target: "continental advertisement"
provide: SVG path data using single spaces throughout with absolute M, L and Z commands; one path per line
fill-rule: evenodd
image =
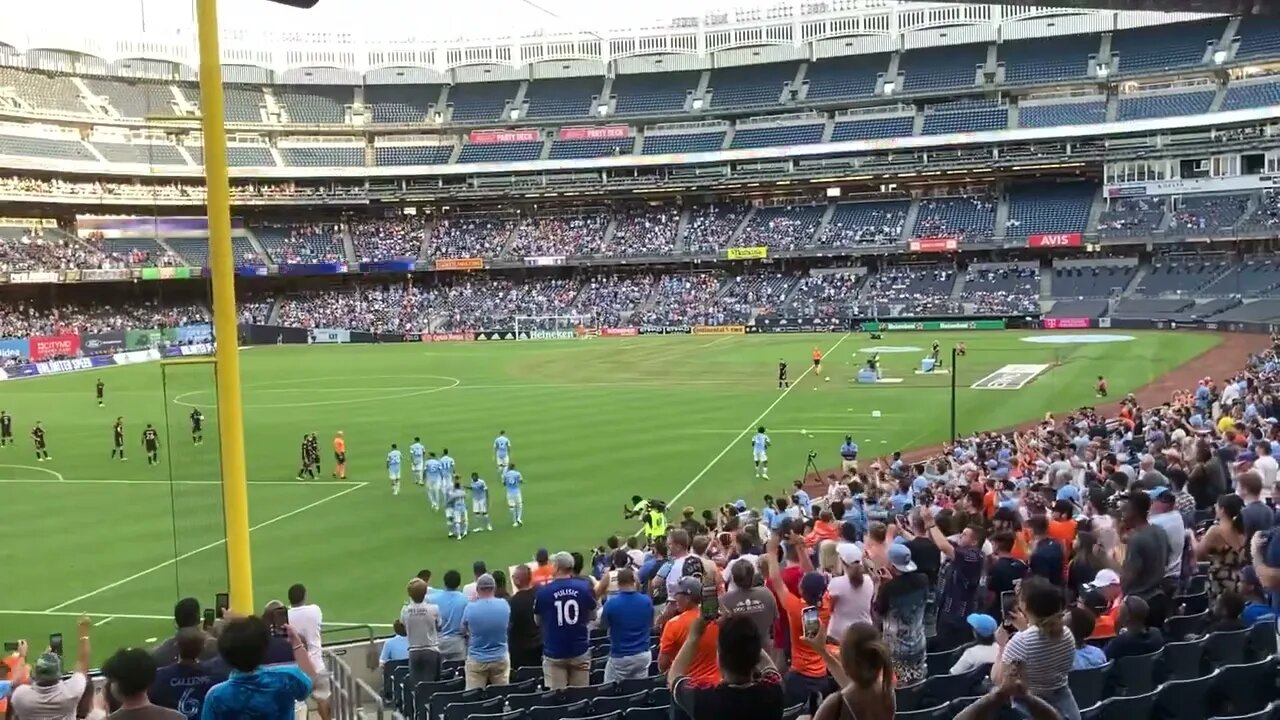
M 138 350 L 161 345 L 173 344 L 177 339 L 177 333 L 175 329 L 169 328 L 155 328 L 151 329 L 132 329 L 125 332 L 126 350 Z
M 436 258 L 433 265 L 435 270 L 479 270 L 485 267 L 483 258 Z
M 1006 329 L 1006 321 L 1002 319 L 992 319 L 988 320 L 936 320 L 914 321 L 891 321 L 887 322 L 869 321 L 861 323 L 862 332 L 905 331 L 935 331 L 958 330 L 1001 330 Z
M 730 248 L 726 250 L 726 258 L 729 260 L 739 260 L 762 259 L 766 258 L 768 248 L 764 246 L 755 246 L 753 247 L 748 247 Z
M 690 332 L 694 335 L 738 335 L 745 334 L 746 330 L 745 326 L 739 325 L 724 325 L 722 326 L 693 326 Z
M 188 279 L 199 275 L 198 269 L 187 267 L 157 267 L 153 268 L 142 268 L 140 277 L 143 280 Z

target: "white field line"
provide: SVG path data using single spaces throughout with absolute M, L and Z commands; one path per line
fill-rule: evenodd
M 100 484 L 105 485 L 221 485 L 222 481 L 182 480 L 93 479 L 61 479 L 53 481 L 30 478 L 0 478 L 0 484 L 42 484 L 46 485 L 59 484 L 73 485 L 77 484 L 90 485 Z M 350 488 L 368 483 L 350 481 L 318 481 L 310 483 L 303 481 L 250 481 L 247 485 L 278 486 L 321 486 Z
M 59 611 L 71 605 L 115 588 L 159 570 L 163 569 L 202 552 L 221 546 L 227 542 L 224 538 L 160 563 L 144 570 L 76 597 L 47 609 L 47 612 Z M 336 499 L 367 486 L 370 483 L 358 483 L 341 491 L 327 496 L 319 500 L 286 513 L 282 514 L 251 527 L 251 532 L 274 524 Z
M 79 617 L 85 614 L 91 618 L 104 613 L 84 612 L 57 611 L 13 610 L 0 610 L 0 615 L 50 617 Z M 111 613 L 99 621 L 95 622 L 95 627 L 104 625 L 113 620 L 160 620 L 173 621 L 172 615 L 116 613 Z M 368 625 L 372 627 L 388 628 L 393 624 L 383 623 L 343 622 L 326 621 L 325 626 L 330 629 Z
M 728 340 L 732 339 L 736 336 L 730 335 L 725 336 L 700 345 L 701 348 L 708 348 L 713 347 Z
M 706 475 L 720 460 L 739 444 L 742 439 L 756 428 L 763 419 L 795 389 L 799 386 L 801 381 L 814 370 L 811 364 L 803 373 L 792 382 L 790 386 L 783 390 L 764 411 L 739 432 L 735 438 L 731 441 L 698 473 L 677 493 L 667 503 L 672 506 Z M 831 347 L 823 354 L 828 356 L 835 352 L 844 341 L 849 338 L 850 334 L 846 333 Z
M 118 616 L 112 615 L 104 618 L 94 623 L 93 626 L 97 627 L 105 625 L 109 623 Z

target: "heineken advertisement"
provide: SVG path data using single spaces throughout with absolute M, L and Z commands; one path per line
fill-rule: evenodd
M 867 332 L 898 331 L 934 331 L 957 330 L 1001 330 L 1006 329 L 1006 321 L 1002 319 L 990 319 L 986 320 L 937 320 L 915 321 L 892 321 L 888 322 L 868 321 L 861 323 L 862 331 Z
M 150 268 L 142 268 L 140 277 L 144 280 L 187 279 L 194 277 L 198 277 L 198 269 L 190 267 L 152 267 Z
M 150 329 L 137 329 L 125 331 L 125 345 L 128 350 L 143 349 L 176 343 L 178 339 L 177 329 L 169 328 L 154 328 Z

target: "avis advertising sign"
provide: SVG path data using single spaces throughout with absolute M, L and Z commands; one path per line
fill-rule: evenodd
M 1063 248 L 1080 247 L 1083 243 L 1083 235 L 1079 233 L 1046 233 L 1029 235 L 1027 239 L 1027 248 Z

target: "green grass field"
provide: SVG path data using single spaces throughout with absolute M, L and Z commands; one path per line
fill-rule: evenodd
M 1116 396 L 1140 386 L 1216 344 L 1216 336 L 1187 333 L 1132 333 L 1132 342 L 1052 346 L 1027 343 L 1019 332 L 893 333 L 874 343 L 859 335 L 674 336 L 558 342 L 253 347 L 242 354 L 256 605 L 283 596 L 289 583 L 305 582 L 331 624 L 387 624 L 400 604 L 405 581 L 420 568 L 466 570 L 478 558 L 494 567 L 527 560 L 536 547 L 588 550 L 611 533 L 635 530 L 619 509 L 633 493 L 703 507 L 778 490 L 802 474 L 807 450 L 817 450 L 820 468 L 838 464 L 837 449 L 845 432 L 855 435 L 865 457 L 940 442 L 948 435 L 949 376 L 915 374 L 924 350 L 882 354 L 885 374 L 901 384 L 851 385 L 858 350 L 873 346 L 926 348 L 932 340 L 966 342 L 970 351 L 956 377 L 961 431 L 1000 427 L 1093 402 L 1093 378 L 1105 373 Z M 74 633 L 75 614 L 88 611 L 98 623 L 98 654 L 168 634 L 173 600 L 191 594 L 208 603 L 226 586 L 212 366 L 152 364 L 2 383 L 0 407 L 14 416 L 18 445 L 0 450 L 0 485 L 12 537 L 0 557 L 7 576 L 0 604 L 0 638 L 41 642 L 49 632 Z M 491 484 L 495 531 L 450 542 L 441 515 L 431 511 L 422 492 L 408 481 L 398 498 L 389 492 L 383 460 L 392 441 L 406 448 L 418 434 L 432 451 L 448 447 L 464 476 L 478 470 Z M 512 457 L 525 474 L 525 527 L 512 529 L 493 465 L 491 442 L 501 428 L 512 438 Z M 1011 363 L 1049 366 L 1019 390 L 974 390 L 970 385 Z M 312 430 L 322 439 L 324 480 L 295 482 L 301 435 Z M 759 423 L 771 434 L 771 481 L 754 480 L 748 439 Z M 346 432 L 350 462 L 348 483 L 330 482 L 328 442 L 337 429 Z M 164 430 L 161 466 L 148 467 L 140 448 L 140 433 L 149 421 Z M 37 418 L 47 427 L 52 461 L 36 463 L 25 433 Z M 130 460 L 110 461 L 111 424 L 118 414 L 126 418 Z M 195 404 L 208 416 L 206 444 L 191 447 L 186 416 Z M 828 353 L 823 380 L 809 370 L 809 352 L 817 344 Z M 777 390 L 775 364 L 784 357 L 791 365 L 792 389 Z M 99 376 L 107 383 L 107 408 L 97 408 L 92 387 Z

